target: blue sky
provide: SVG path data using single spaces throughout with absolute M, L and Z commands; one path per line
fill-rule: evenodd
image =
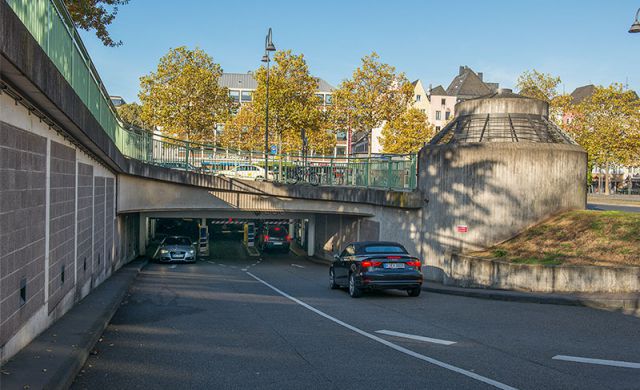
M 312 73 L 335 86 L 350 75 L 362 56 L 376 50 L 383 61 L 395 66 L 412 80 L 421 79 L 426 86 L 442 84 L 446 88 L 461 64 L 485 74 L 485 80 L 498 82 L 504 87 L 514 87 L 518 74 L 532 68 L 561 76 L 566 92 L 571 92 L 575 87 L 590 83 L 607 85 L 613 82 L 628 82 L 631 89 L 640 90 L 640 34 L 627 34 L 640 2 L 628 0 L 542 0 L 426 1 L 326 0 L 313 2 L 299 1 L 261 1 L 131 0 L 121 11 L 110 29 L 114 38 L 123 40 L 124 45 L 117 48 L 103 47 L 93 33 L 82 33 L 83 39 L 109 92 L 123 97 L 129 102 L 137 100 L 139 77 L 154 70 L 160 57 L 171 48 L 183 45 L 202 48 L 228 72 L 245 72 L 259 67 L 264 47 L 264 37 L 269 26 L 273 28 L 273 41 L 278 49 L 291 49 L 297 53 L 304 53 Z

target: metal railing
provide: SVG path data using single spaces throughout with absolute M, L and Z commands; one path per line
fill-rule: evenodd
M 6 0 L 10 6 L 55 65 L 114 143 L 126 157 L 170 168 L 213 174 L 232 173 L 241 165 L 251 165 L 263 170 L 264 153 L 224 149 L 209 144 L 183 141 L 143 130 L 125 128 L 120 119 L 62 0 Z M 416 155 L 388 155 L 366 158 L 318 156 L 270 155 L 268 180 L 291 183 L 308 182 L 315 185 L 372 187 L 399 190 L 414 190 L 417 183 Z

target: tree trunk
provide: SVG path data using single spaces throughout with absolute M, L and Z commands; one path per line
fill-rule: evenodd
M 610 164 L 608 161 L 605 166 L 605 193 L 606 195 L 610 195 Z
M 598 193 L 601 194 L 602 194 L 602 171 L 601 167 L 598 167 Z

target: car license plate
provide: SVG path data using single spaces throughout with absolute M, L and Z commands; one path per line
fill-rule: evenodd
M 273 242 L 273 245 L 282 245 L 282 242 Z
M 182 254 L 176 254 L 172 256 L 174 257 L 172 258 L 181 259 L 185 256 Z
M 405 264 L 403 263 L 384 263 L 384 268 L 389 269 L 396 269 L 405 268 Z

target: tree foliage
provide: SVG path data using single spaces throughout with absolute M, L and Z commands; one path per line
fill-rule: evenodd
M 375 52 L 362 58 L 361 66 L 354 71 L 351 79 L 344 80 L 334 94 L 333 98 L 332 119 L 336 128 L 351 129 L 367 135 L 370 140 L 372 129 L 380 126 L 386 121 L 391 121 L 406 111 L 407 107 L 413 96 L 413 87 L 403 73 L 396 73 L 395 67 L 379 61 L 379 56 Z
M 269 72 L 269 144 L 278 146 L 278 150 L 283 153 L 300 153 L 302 146 L 301 132 L 303 128 L 308 141 L 308 150 L 317 153 L 324 153 L 332 149 L 335 144 L 335 136 L 331 134 L 326 119 L 326 115 L 315 96 L 318 86 L 318 80 L 309 73 L 308 66 L 302 54 L 296 55 L 289 51 L 278 51 L 273 58 L 274 63 Z M 224 131 L 226 135 L 223 139 L 223 145 L 228 147 L 232 145 L 231 141 L 239 139 L 249 123 L 253 125 L 259 124 L 263 135 L 257 137 L 259 146 L 257 150 L 264 150 L 264 132 L 266 113 L 266 90 L 267 72 L 266 67 L 262 66 L 254 74 L 257 84 L 251 103 L 245 103 L 236 117 L 229 121 Z
M 113 47 L 122 45 L 122 41 L 114 41 L 111 36 L 107 28 L 114 20 L 118 12 L 118 6 L 127 4 L 130 0 L 63 0 L 76 26 L 86 31 L 95 30 L 97 37 L 102 41 L 105 46 Z
M 227 148 L 237 150 L 243 150 L 260 151 L 264 149 L 264 131 L 263 124 L 258 116 L 254 111 L 252 104 L 246 104 L 242 106 L 234 117 L 229 118 L 225 124 L 224 129 L 220 137 L 220 144 Z
M 411 108 L 385 124 L 382 130 L 381 144 L 385 153 L 398 153 L 402 154 L 409 153 L 414 153 L 420 150 L 424 144 L 430 140 L 435 134 L 435 130 L 433 126 L 428 123 L 426 114 L 415 108 Z
M 171 50 L 161 58 L 156 71 L 140 78 L 141 90 L 138 96 L 142 104 L 142 120 L 146 123 L 158 128 L 167 134 L 192 141 L 209 141 L 213 139 L 215 123 L 222 123 L 226 120 L 233 105 L 227 89 L 219 86 L 218 81 L 223 69 L 208 55 L 202 50 L 197 48 L 192 50 L 182 46 Z
M 560 125 L 561 123 L 563 114 L 571 100 L 570 96 L 566 94 L 560 94 L 557 89 L 561 82 L 561 78 L 553 75 L 539 72 L 535 69 L 531 71 L 525 71 L 518 77 L 517 84 L 517 88 L 521 95 L 538 99 L 549 103 L 550 113 L 550 118 Z
M 607 192 L 609 187 L 609 168 L 613 165 L 638 165 L 640 153 L 640 101 L 634 91 L 625 90 L 621 84 L 613 84 L 607 87 L 597 86 L 592 95 L 572 107 L 572 114 L 573 120 L 566 126 L 579 144 L 587 150 L 589 158 L 589 163 L 606 168 Z
M 139 104 L 135 103 L 124 104 L 117 107 L 116 109 L 120 118 L 125 123 L 136 127 L 143 128 L 145 127 L 142 118 L 142 108 Z

